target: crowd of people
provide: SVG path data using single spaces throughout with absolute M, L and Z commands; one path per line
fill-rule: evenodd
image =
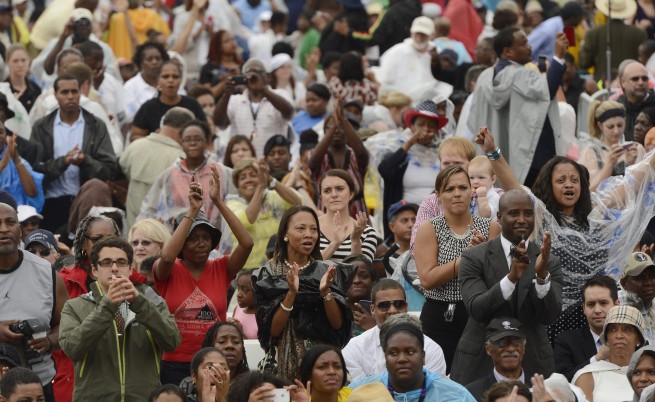
M 579 402 L 655 401 L 655 156 L 655 6 L 648 0 L 303 0 L 0 0 L 0 401 L 355 402 L 359 401 L 460 402 Z

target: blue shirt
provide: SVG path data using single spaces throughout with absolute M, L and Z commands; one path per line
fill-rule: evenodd
M 555 39 L 558 32 L 562 32 L 564 28 L 563 19 L 559 16 L 555 16 L 544 21 L 533 30 L 528 37 L 528 41 L 532 48 L 532 54 L 535 59 L 541 55 L 547 55 L 549 60 L 553 57 L 555 49 Z
M 54 149 L 53 160 L 64 156 L 76 146 L 82 151 L 85 122 L 81 110 L 78 119 L 71 126 L 61 120 L 60 111 L 59 109 L 54 120 L 53 141 Z M 66 196 L 75 196 L 79 192 L 80 184 L 79 167 L 74 165 L 69 165 L 68 167 L 60 177 L 48 183 L 45 192 L 45 199 Z
M 476 402 L 475 398 L 471 395 L 465 387 L 449 379 L 424 369 L 423 372 L 426 377 L 427 394 L 425 400 L 427 402 Z M 389 373 L 386 371 L 372 376 L 360 378 L 352 382 L 348 387 L 353 390 L 362 385 L 375 382 L 382 382 L 387 388 L 389 383 Z M 394 392 L 393 399 L 397 402 L 418 402 L 421 393 L 421 389 L 417 389 L 406 393 L 398 393 Z
M 293 118 L 291 121 L 291 124 L 295 132 L 299 136 L 304 131 L 308 129 L 312 129 L 314 126 L 322 121 L 326 118 L 327 114 L 320 116 L 315 117 L 311 117 L 305 110 L 300 110 Z
M 253 30 L 256 24 L 257 19 L 263 11 L 271 11 L 271 8 L 269 0 L 262 0 L 257 7 L 253 8 L 248 4 L 247 0 L 239 0 L 233 3 L 233 5 L 239 12 L 243 24 L 251 30 Z

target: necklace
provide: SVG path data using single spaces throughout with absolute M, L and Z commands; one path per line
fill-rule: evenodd
M 307 263 L 299 268 L 302 270 L 307 267 L 312 263 L 312 259 L 310 258 L 309 258 Z M 288 261 L 289 260 L 284 260 L 284 265 L 290 269 L 293 269 L 292 263 L 291 265 Z

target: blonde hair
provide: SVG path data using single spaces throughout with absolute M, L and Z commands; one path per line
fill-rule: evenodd
M 485 166 L 488 170 L 488 172 L 492 178 L 495 176 L 495 171 L 494 173 L 493 167 L 491 163 L 487 157 L 482 155 L 479 155 L 470 160 L 468 169 L 470 170 L 472 166 L 477 164 Z
M 399 108 L 408 107 L 412 105 L 412 99 L 404 93 L 397 91 L 392 91 L 384 94 L 379 97 L 378 102 L 382 105 L 388 108 L 395 107 Z
M 607 119 L 599 120 L 603 114 L 611 110 L 621 110 L 625 119 L 625 107 L 621 104 L 617 102 L 608 100 L 606 101 L 600 101 L 596 100 L 590 103 L 589 112 L 588 130 L 591 137 L 599 139 L 602 137 L 602 131 L 598 125 Z M 610 117 L 616 117 L 615 115 Z
M 464 137 L 458 136 L 448 138 L 440 144 L 438 151 L 439 158 L 441 158 L 441 153 L 445 147 L 452 147 L 462 155 L 469 161 L 476 157 L 476 152 L 475 147 L 471 141 Z
M 134 232 L 137 230 L 141 231 L 144 235 L 153 241 L 162 244 L 162 246 L 170 240 L 171 234 L 164 225 L 155 219 L 148 218 L 146 219 L 140 220 L 133 224 L 128 233 L 128 241 L 131 243 Z
M 19 43 L 16 43 L 11 45 L 7 48 L 6 55 L 6 61 L 9 61 L 11 57 L 14 53 L 18 51 L 22 51 L 26 53 L 28 59 L 31 63 L 31 58 L 28 51 L 27 50 L 23 45 Z

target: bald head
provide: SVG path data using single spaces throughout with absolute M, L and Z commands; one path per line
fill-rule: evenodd
M 514 189 L 505 193 L 500 199 L 498 217 L 502 230 L 502 236 L 514 244 L 518 244 L 523 239 L 528 239 L 534 228 L 534 206 L 531 198 L 528 193 L 520 189 Z
M 17 215 L 17 211 L 11 206 L 4 203 L 0 203 L 0 267 L 8 267 L 11 265 L 3 264 L 3 258 L 9 258 L 12 260 L 18 258 L 18 246 L 20 242 L 20 238 L 21 230 Z
M 623 74 L 620 75 L 620 82 L 628 101 L 631 103 L 641 103 L 645 98 L 648 93 L 649 87 L 648 76 L 648 72 L 644 65 L 636 61 L 634 61 L 627 64 L 623 70 Z

